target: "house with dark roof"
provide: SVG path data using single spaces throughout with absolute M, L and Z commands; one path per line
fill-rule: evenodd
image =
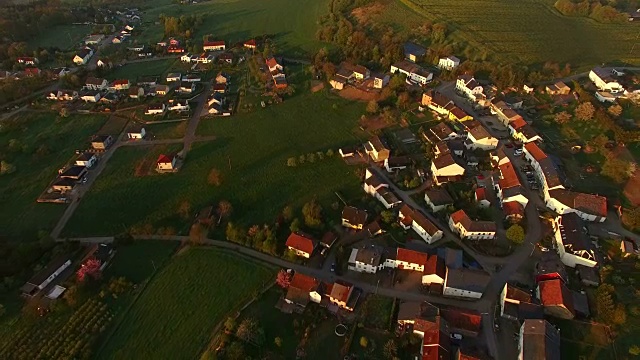
M 430 133 L 439 141 L 443 141 L 452 140 L 457 138 L 460 136 L 456 132 L 452 130 L 450 126 L 448 126 L 445 122 L 441 122 L 434 126 L 429 129 Z
M 587 235 L 584 229 L 584 225 L 581 219 L 575 213 L 570 213 L 554 219 L 554 242 L 559 256 L 564 265 L 574 268 L 578 265 L 590 267 L 595 267 L 598 263 L 596 256 L 594 247 Z
M 546 201 L 546 206 L 560 215 L 565 214 L 574 213 L 584 221 L 605 222 L 607 215 L 607 199 L 601 196 L 592 194 L 581 193 L 563 189 L 554 189 L 549 191 L 549 197 Z
M 60 171 L 59 177 L 61 178 L 65 178 L 77 181 L 81 180 L 85 176 L 87 172 L 87 167 L 83 166 L 74 165 L 69 167 L 65 170 L 61 172 Z
M 310 257 L 317 246 L 318 242 L 309 235 L 299 231 L 297 232 L 292 232 L 289 236 L 285 244 L 288 249 L 293 252 L 298 256 L 306 258 L 310 258 Z
M 366 193 L 373 196 L 377 199 L 383 204 L 386 209 L 389 209 L 398 206 L 401 202 L 392 190 L 389 189 L 389 185 L 383 182 L 375 175 L 368 169 L 367 169 L 365 173 L 365 178 L 364 182 L 363 187 Z
M 470 75 L 465 74 L 457 77 L 456 83 L 456 90 L 462 93 L 467 97 L 473 101 L 477 101 L 485 97 L 484 94 L 484 88 L 478 83 L 474 77 Z
M 623 93 L 624 89 L 618 80 L 613 71 L 600 67 L 596 67 L 589 72 L 589 78 L 600 91 L 604 91 L 609 92 L 613 94 L 618 93 Z
M 422 338 L 421 355 L 421 359 L 426 360 L 447 360 L 451 358 L 452 351 L 449 327 L 446 321 L 440 316 L 436 316 L 433 320 L 417 319 L 413 325 L 413 333 L 421 337 Z
M 85 88 L 89 90 L 105 90 L 109 87 L 107 79 L 102 78 L 88 77 L 85 82 Z
M 534 303 L 534 299 L 530 293 L 507 283 L 504 287 L 500 295 L 500 314 L 501 316 L 515 321 L 527 318 L 543 318 L 543 308 L 538 304 Z
M 397 170 L 402 170 L 407 168 L 412 162 L 410 156 L 391 156 L 384 160 L 384 166 L 388 173 L 392 173 Z
M 225 45 L 225 41 L 221 40 L 215 40 L 213 41 L 205 41 L 203 44 L 203 50 L 206 51 L 218 51 L 225 50 L 226 46 Z
M 83 166 L 89 168 L 93 167 L 93 165 L 97 162 L 97 158 L 95 153 L 89 152 L 82 152 L 75 161 L 75 165 L 79 166 Z
M 42 270 L 38 272 L 23 285 L 21 289 L 23 297 L 30 298 L 38 295 L 44 290 L 65 270 L 71 265 L 71 258 L 67 255 L 60 255 L 49 262 Z
M 464 210 L 460 209 L 449 216 L 449 226 L 452 231 L 457 233 L 462 238 L 475 240 L 488 239 L 492 239 L 495 237 L 496 229 L 496 223 L 489 221 L 485 221 L 471 220 Z
M 421 105 L 426 106 L 430 109 L 435 111 L 440 114 L 447 115 L 449 112 L 450 107 L 455 106 L 452 100 L 443 94 L 439 92 L 429 89 L 423 93 L 421 101 Z
M 378 270 L 382 270 L 385 266 L 384 261 L 384 253 L 385 249 L 383 247 L 375 245 L 362 245 L 364 246 L 352 249 L 348 262 L 348 269 L 352 271 L 370 273 L 375 274 Z
M 548 321 L 539 319 L 526 319 L 520 328 L 518 346 L 519 353 L 518 360 L 561 360 L 561 353 L 560 349 L 561 341 L 559 330 L 554 327 Z
M 427 49 L 417 44 L 410 42 L 406 42 L 403 46 L 404 53 L 405 59 L 406 59 L 414 63 L 418 62 L 421 59 L 426 55 Z
M 573 319 L 575 316 L 575 312 L 573 304 L 573 295 L 570 289 L 568 289 L 562 281 L 557 279 L 539 282 L 536 291 L 537 297 L 544 308 L 544 310 L 547 315 L 563 319 Z
M 58 192 L 62 193 L 66 193 L 72 191 L 74 187 L 75 187 L 77 183 L 75 180 L 67 178 L 60 178 L 55 181 L 51 187 L 52 190 Z
M 444 296 L 462 297 L 480 299 L 491 278 L 489 274 L 483 271 L 464 268 L 458 269 L 449 269 L 446 274 L 443 291 Z
M 360 230 L 364 228 L 368 215 L 365 210 L 361 210 L 351 206 L 346 206 L 342 212 L 342 226 L 349 228 Z
M 93 149 L 98 150 L 104 150 L 111 146 L 113 144 L 114 140 L 112 136 L 110 135 L 98 135 L 93 137 L 91 141 L 91 145 Z
M 453 199 L 445 188 L 432 188 L 425 191 L 424 200 L 434 213 L 443 210 L 448 206 L 453 204 Z
M 447 182 L 452 181 L 457 181 L 461 179 L 465 173 L 465 168 L 460 164 L 456 160 L 451 154 L 445 154 L 432 160 L 431 169 L 432 174 L 435 185 L 440 185 Z
M 374 162 L 382 162 L 390 157 L 390 150 L 386 148 L 386 147 L 378 136 L 375 136 L 369 140 L 365 145 L 365 151 Z
M 437 227 L 434 223 L 418 210 L 412 208 L 405 203 L 401 208 L 398 216 L 400 224 L 405 230 L 412 229 L 426 242 L 430 244 L 441 239 L 443 236 L 443 231 Z
M 565 282 L 568 280 L 568 275 L 566 269 L 564 265 L 561 261 L 558 255 L 554 252 L 549 251 L 547 252 L 543 252 L 541 258 L 536 265 L 534 274 L 536 283 L 547 280 L 559 279 Z
M 545 92 L 550 95 L 568 95 L 571 91 L 570 87 L 565 84 L 565 83 L 560 81 L 553 84 L 547 85 L 545 88 Z

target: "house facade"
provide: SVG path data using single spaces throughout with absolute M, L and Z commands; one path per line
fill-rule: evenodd
M 406 230 L 413 229 L 423 240 L 429 244 L 441 239 L 443 236 L 443 232 L 432 222 L 424 215 L 418 211 L 411 208 L 409 205 L 405 204 L 401 208 L 399 214 L 400 225 Z
M 438 64 L 438 68 L 445 70 L 451 71 L 452 70 L 459 66 L 461 60 L 454 56 L 447 56 L 449 57 L 440 58 Z
M 574 269 L 577 265 L 582 265 L 588 267 L 595 267 L 598 263 L 593 245 L 583 229 L 583 224 L 580 218 L 575 214 L 570 214 L 557 217 L 553 223 L 554 233 L 554 244 L 562 263 Z
M 624 89 L 611 71 L 603 68 L 597 67 L 590 71 L 589 78 L 600 91 L 604 91 L 609 92 L 613 94 L 620 93 L 624 93 Z
M 461 238 L 474 240 L 491 239 L 495 238 L 496 226 L 494 222 L 486 221 L 475 221 L 470 219 L 464 210 L 461 209 L 453 213 L 449 218 L 449 226 L 452 231 L 458 234 Z
M 309 235 L 302 232 L 292 232 L 289 236 L 285 244 L 285 245 L 290 251 L 294 252 L 297 256 L 305 258 L 310 258 L 310 257 L 317 246 L 318 242 Z

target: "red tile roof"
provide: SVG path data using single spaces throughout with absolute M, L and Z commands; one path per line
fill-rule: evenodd
M 428 256 L 426 253 L 411 250 L 403 248 L 397 248 L 397 252 L 396 259 L 398 261 L 403 261 L 412 264 L 423 265 L 427 262 Z
M 571 291 L 564 284 L 561 279 L 556 279 L 550 280 L 543 281 L 538 284 L 540 293 L 540 299 L 543 306 L 565 306 L 571 313 L 575 314 L 573 303 L 573 299 Z
M 515 201 L 511 201 L 509 202 L 503 203 L 503 210 L 505 217 L 519 215 L 524 217 L 524 209 L 522 205 L 519 202 Z
M 480 332 L 481 328 L 482 316 L 478 313 L 467 310 L 450 308 L 448 309 L 441 309 L 440 312 L 441 316 L 448 322 L 451 329 L 459 329 L 468 331 L 476 333 Z
M 158 157 L 157 164 L 161 164 L 161 163 L 165 164 L 168 163 L 172 163 L 172 159 L 169 156 L 162 154 Z
M 330 297 L 338 301 L 343 302 L 348 302 L 351 292 L 353 285 L 346 283 L 341 283 L 337 282 L 333 284 L 330 294 Z
M 316 290 L 318 288 L 319 282 L 318 280 L 312 277 L 303 274 L 298 272 L 296 272 L 292 278 L 289 287 L 295 288 L 309 292 Z
M 538 146 L 535 142 L 530 142 L 524 145 L 525 148 L 531 155 L 535 160 L 539 162 L 544 159 L 548 157 L 547 156 Z
M 287 246 L 304 252 L 310 254 L 312 253 L 316 245 L 315 241 L 310 236 L 305 234 L 301 232 L 292 232 L 288 238 L 285 245 Z
M 509 123 L 510 126 L 516 130 L 528 124 L 526 122 L 523 118 L 519 117 Z
M 266 60 L 266 62 L 267 66 L 270 67 L 276 67 L 274 66 L 279 65 L 276 59 L 272 57 Z
M 499 166 L 502 177 L 499 181 L 499 185 L 502 190 L 512 187 L 521 185 L 515 170 L 511 161 Z
M 485 188 L 480 188 L 482 187 L 475 189 L 475 193 L 476 201 L 487 200 Z
M 34 74 L 36 75 L 40 73 L 40 70 L 41 69 L 33 67 L 35 68 L 27 68 L 24 70 L 27 75 L 30 75 Z
M 444 279 L 446 275 L 446 267 L 444 261 L 439 257 L 435 255 L 430 255 L 425 264 L 423 274 L 429 275 L 430 274 L 435 274 L 439 276 Z
M 461 209 L 451 214 L 451 218 L 455 224 L 459 223 L 469 232 L 496 232 L 496 226 L 494 222 L 486 221 L 475 221 L 470 219 L 464 210 Z
M 129 80 L 127 79 L 118 79 L 120 80 L 115 80 L 113 83 L 114 87 L 116 85 L 124 85 L 129 84 Z
M 224 46 L 225 44 L 225 42 L 223 41 L 205 41 L 203 45 L 203 47 L 214 46 Z
M 461 209 L 450 215 L 452 216 L 450 216 L 454 223 L 463 223 L 467 221 L 468 220 L 470 220 L 464 210 Z
M 256 45 L 256 41 L 254 39 L 250 39 L 252 40 L 245 41 L 243 45 L 246 46 L 251 46 L 255 47 Z

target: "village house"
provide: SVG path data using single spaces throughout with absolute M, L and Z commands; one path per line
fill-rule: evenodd
M 95 154 L 95 153 L 88 152 L 84 152 L 78 156 L 75 161 L 75 165 L 80 166 L 82 166 L 88 168 L 92 168 L 95 164 L 97 162 L 97 158 Z
M 605 103 L 614 103 L 617 99 L 618 98 L 616 95 L 609 92 L 601 91 L 596 91 L 595 94 L 595 98 L 599 101 Z
M 504 101 L 500 101 L 496 103 L 491 103 L 491 110 L 496 113 L 496 114 L 503 125 L 508 126 L 509 123 L 519 120 L 524 120 L 515 110 Z
M 181 55 L 180 59 L 182 63 L 183 62 L 190 63 L 193 61 L 194 57 L 192 54 L 188 53 Z
M 510 202 L 516 202 L 521 203 L 522 207 L 526 207 L 529 201 L 528 197 L 524 195 L 524 190 L 520 182 L 512 163 L 507 161 L 498 166 L 499 170 L 497 177 L 492 178 L 496 191 L 496 195 L 503 205 L 504 204 Z
M 231 76 L 228 74 L 223 72 L 219 72 L 216 77 L 215 80 L 217 84 L 230 84 Z
M 220 106 L 224 105 L 225 101 L 225 97 L 221 93 L 215 92 L 209 97 L 209 98 L 207 102 L 208 106 L 218 105 Z
M 125 90 L 129 89 L 130 85 L 129 80 L 127 79 L 114 80 L 110 88 L 117 91 Z
M 73 62 L 77 65 L 85 65 L 90 59 L 93 56 L 94 52 L 91 48 L 84 48 L 77 52 L 74 57 Z
M 47 98 L 51 100 L 66 101 L 73 101 L 78 99 L 79 97 L 78 92 L 73 90 L 57 90 L 59 91 L 54 91 L 49 94 Z
M 390 155 L 390 150 L 386 148 L 383 144 L 381 140 L 378 136 L 375 136 L 369 140 L 365 145 L 365 150 L 368 156 L 375 162 L 384 162 L 384 160 L 388 159 Z
M 502 208 L 505 219 L 513 223 L 520 222 L 525 216 L 524 208 L 521 203 L 515 201 L 506 202 L 502 203 Z
M 545 88 L 545 92 L 550 95 L 568 95 L 571 91 L 571 89 L 565 83 L 560 81 L 561 82 L 556 82 L 555 84 L 547 85 Z
M 436 125 L 430 128 L 429 131 L 435 138 L 436 142 L 442 141 L 446 141 L 455 139 L 459 137 L 458 133 L 457 133 L 449 127 L 446 122 L 441 122 Z
M 443 296 L 463 297 L 475 299 L 481 298 L 483 293 L 487 286 L 491 278 L 489 274 L 483 271 L 465 268 L 461 268 L 457 269 L 450 269 L 447 271 L 443 289 Z
M 473 76 L 464 74 L 457 77 L 456 84 L 456 90 L 460 92 L 470 99 L 476 101 L 484 97 L 484 90 L 482 86 L 477 82 Z
M 289 236 L 285 244 L 288 249 L 293 252 L 299 257 L 310 258 L 313 252 L 318 245 L 318 242 L 309 235 L 299 231 L 297 232 L 292 232 Z
M 347 80 L 344 78 L 337 75 L 334 75 L 329 82 L 333 89 L 338 90 L 343 90 L 345 85 L 347 84 Z
M 85 82 L 85 89 L 92 90 L 104 90 L 108 89 L 108 84 L 107 80 L 102 78 L 88 77 Z
M 446 154 L 436 158 L 432 160 L 431 169 L 432 174 L 435 185 L 440 185 L 447 182 L 454 181 L 458 181 L 463 178 L 465 172 L 465 168 L 457 162 L 451 154 Z
M 534 128 L 521 118 L 508 124 L 508 129 L 510 134 L 514 139 L 523 143 L 526 143 L 534 141 L 542 141 L 542 139 L 538 133 L 533 129 Z
M 342 212 L 342 226 L 349 228 L 360 230 L 364 228 L 368 215 L 365 210 L 361 210 L 351 206 L 346 206 Z
M 168 105 L 167 108 L 169 111 L 184 112 L 190 111 L 190 106 L 187 100 L 170 100 Z
M 352 271 L 375 274 L 378 270 L 382 270 L 385 266 L 384 263 L 385 259 L 384 254 L 385 250 L 383 247 L 374 245 L 364 245 L 361 247 L 352 249 L 348 262 L 348 269 Z
M 341 281 L 336 281 L 327 291 L 329 302 L 338 307 L 349 311 L 353 311 L 359 295 L 356 295 L 354 289 L 355 289 L 354 285 Z
M 440 58 L 438 64 L 438 68 L 450 71 L 456 68 L 460 63 L 460 59 L 454 56 L 447 56 L 449 57 Z
M 168 75 L 167 73 L 166 81 L 169 82 L 180 82 L 182 77 L 180 73 L 169 73 Z
M 145 91 L 143 87 L 139 86 L 134 86 L 130 87 L 128 92 L 127 93 L 130 99 L 140 99 L 145 96 Z
M 453 121 L 463 122 L 466 121 L 471 120 L 474 118 L 473 117 L 460 108 L 454 105 L 455 106 L 450 106 L 449 109 L 448 118 Z
M 156 104 L 152 104 L 148 105 L 146 111 L 145 110 L 145 115 L 164 115 L 167 109 L 164 103 L 158 103 Z
M 81 93 L 80 99 L 86 102 L 97 103 L 101 98 L 101 94 L 98 90 L 94 90 L 92 91 L 86 91 Z
M 386 86 L 388 85 L 390 78 L 388 74 L 385 74 L 375 73 L 371 75 L 374 81 L 373 82 L 373 87 L 377 89 L 381 89 Z
M 67 178 L 60 178 L 55 181 L 51 187 L 52 190 L 63 194 L 71 192 L 75 186 L 76 186 L 77 182 L 71 179 Z
M 212 85 L 212 91 L 215 93 L 219 93 L 223 94 L 225 93 L 227 89 L 227 85 L 223 83 L 224 84 L 219 84 L 217 83 Z
M 467 138 L 465 141 L 465 148 L 470 149 L 477 150 L 475 149 L 486 150 L 492 150 L 496 148 L 499 142 L 498 138 L 491 136 L 484 126 L 480 125 L 472 128 L 467 132 Z
M 589 78 L 595 85 L 600 91 L 605 91 L 613 94 L 618 93 L 623 93 L 624 89 L 615 77 L 612 71 L 603 68 L 597 67 L 589 72 Z
M 200 75 L 194 74 L 188 74 L 182 77 L 182 82 L 191 83 L 200 82 L 202 79 Z
M 273 57 L 269 57 L 265 62 L 268 67 L 270 72 L 272 73 L 276 72 L 280 72 L 283 71 L 283 66 Z
M 86 37 L 84 41 L 85 45 L 96 45 L 100 43 L 105 37 L 105 35 L 101 34 L 94 34 L 87 37 Z
M 104 150 L 108 148 L 114 143 L 114 138 L 110 135 L 95 135 L 91 141 L 91 147 L 96 150 Z
M 120 98 L 120 96 L 116 93 L 112 92 L 108 92 L 104 94 L 100 100 L 101 103 L 108 104 L 114 104 L 118 102 Z
M 151 87 L 155 87 L 157 84 L 157 78 L 153 76 L 141 76 L 137 78 L 137 85 L 142 86 Z
M 515 321 L 528 318 L 543 319 L 543 310 L 541 306 L 534 303 L 532 296 L 528 291 L 522 290 L 507 283 L 504 286 L 500 296 L 500 315 L 505 318 Z
M 203 44 L 203 50 L 206 51 L 219 51 L 224 50 L 226 49 L 225 42 L 226 41 L 205 41 Z
M 421 46 L 411 42 L 406 42 L 403 47 L 405 59 L 415 63 L 421 60 L 425 56 L 427 52 L 425 48 Z
M 87 168 L 84 166 L 72 165 L 65 170 L 63 171 L 59 171 L 59 177 L 73 180 L 77 182 L 77 181 L 81 181 L 85 176 L 87 172 Z
M 450 229 L 464 239 L 478 240 L 485 239 L 492 239 L 495 237 L 496 229 L 496 223 L 489 221 L 477 221 L 471 220 L 464 210 L 460 209 L 449 216 L 449 225 Z
M 423 214 L 417 210 L 413 209 L 405 203 L 401 208 L 398 216 L 399 218 L 400 224 L 405 230 L 412 229 L 426 242 L 429 244 L 441 239 L 443 236 L 443 232 L 431 221 Z
M 384 166 L 388 173 L 392 173 L 397 170 L 402 170 L 407 168 L 412 162 L 410 157 L 406 156 L 391 156 L 384 160 Z
M 41 75 L 42 71 L 38 68 L 34 67 L 29 67 L 24 69 L 24 74 L 27 76 L 37 76 Z
M 627 257 L 640 255 L 638 248 L 635 243 L 631 240 L 621 240 L 620 249 L 621 255 L 623 258 L 627 258 Z
M 390 209 L 399 205 L 401 202 L 395 194 L 389 189 L 389 185 L 383 182 L 368 169 L 367 169 L 365 173 L 365 180 L 363 186 L 366 193 L 373 196 L 377 199 L 383 204 L 386 209 Z
M 28 65 L 35 65 L 39 63 L 39 60 L 35 57 L 19 57 L 16 59 L 19 64 Z
M 443 210 L 448 206 L 453 204 L 453 199 L 445 188 L 432 188 L 425 191 L 424 199 L 427 204 L 433 213 Z
M 252 39 L 248 40 L 243 43 L 243 47 L 249 49 L 255 50 L 257 46 L 255 39 Z
M 31 298 L 38 295 L 44 290 L 64 271 L 72 264 L 71 259 L 66 255 L 60 255 L 48 263 L 42 270 L 37 273 L 22 286 L 21 291 L 24 298 Z
M 563 188 L 553 189 L 548 191 L 549 196 L 546 200 L 546 205 L 549 209 L 554 211 L 559 214 L 575 213 L 582 219 L 586 221 L 599 222 L 605 222 L 607 215 L 607 198 L 598 195 L 574 192 Z
M 518 340 L 518 350 L 519 352 L 518 359 L 525 360 L 561 360 L 561 343 L 560 332 L 552 325 L 548 321 L 541 319 L 525 319 L 520 328 Z
M 295 272 L 291 279 L 286 295 L 284 297 L 284 301 L 289 304 L 295 306 L 294 311 L 298 313 L 302 313 L 310 301 L 315 303 L 320 304 L 322 300 L 322 285 L 320 281 L 315 278 L 305 275 L 299 272 Z
M 358 65 L 353 68 L 353 75 L 356 80 L 361 81 L 368 79 L 370 76 L 370 70 L 365 67 L 361 65 Z
M 175 156 L 171 156 L 163 154 L 160 154 L 157 160 L 156 165 L 156 170 L 160 172 L 171 172 L 177 170 L 177 157 Z
M 180 84 L 180 85 L 177 90 L 179 93 L 186 94 L 191 94 L 195 89 L 196 88 L 195 83 L 182 81 Z
M 570 213 L 556 218 L 553 224 L 554 232 L 554 242 L 559 256 L 563 264 L 573 268 L 577 265 L 581 265 L 589 267 L 595 267 L 598 263 L 595 254 L 594 247 L 583 229 L 584 224 L 580 218 L 575 213 Z
M 573 295 L 570 289 L 568 289 L 562 281 L 557 279 L 539 282 L 536 291 L 536 295 L 542 305 L 543 305 L 545 314 L 562 319 L 572 319 L 575 317 L 575 313 L 573 301 Z
M 171 88 L 167 85 L 161 84 L 159 84 L 155 86 L 155 94 L 159 96 L 165 96 L 170 92 Z
M 474 194 L 474 199 L 477 205 L 481 208 L 487 208 L 491 206 L 491 203 L 487 196 L 486 191 L 486 189 L 482 187 L 479 187 L 475 189 Z
M 230 65 L 233 63 L 233 59 L 234 59 L 233 53 L 226 52 L 219 55 L 218 58 L 219 62 L 225 64 L 225 63 Z
M 135 126 L 128 130 L 127 134 L 127 138 L 131 140 L 139 140 L 144 139 L 146 135 L 146 131 L 144 127 L 140 126 Z

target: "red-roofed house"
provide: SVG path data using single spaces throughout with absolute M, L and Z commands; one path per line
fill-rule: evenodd
M 505 218 L 510 221 L 517 222 L 523 219 L 525 215 L 524 208 L 519 202 L 513 201 L 502 203 L 502 207 Z
M 37 58 L 33 57 L 18 57 L 17 60 L 18 63 L 26 65 L 35 65 L 39 62 Z
M 285 245 L 286 245 L 288 249 L 296 253 L 296 255 L 301 257 L 308 258 L 310 257 L 317 245 L 317 241 L 310 236 L 301 232 L 292 232 L 288 238 Z
M 488 208 L 491 204 L 487 196 L 485 188 L 479 187 L 480 188 L 476 188 L 474 196 L 475 200 L 479 207 L 486 208 Z
M 130 83 L 128 79 L 119 79 L 112 82 L 111 88 L 115 90 L 124 90 L 129 89 L 130 85 Z
M 328 290 L 327 292 L 330 302 L 336 305 L 341 308 L 351 311 L 353 311 L 353 308 L 349 306 L 349 300 L 351 296 L 354 289 L 354 285 L 344 282 L 337 281 L 333 285 L 330 292 Z
M 292 278 L 288 289 L 284 299 L 287 303 L 296 305 L 299 312 L 302 312 L 308 303 L 310 301 L 320 304 L 323 295 L 320 292 L 320 282 L 316 279 L 298 272 L 296 272 Z
M 24 73 L 25 71 L 25 75 L 30 76 L 37 76 L 41 74 L 41 70 L 39 68 L 33 67 L 29 67 L 31 68 L 25 68 Z
M 409 205 L 405 204 L 400 208 L 399 217 L 401 226 L 406 230 L 410 228 L 414 230 L 423 240 L 429 244 L 441 239 L 444 233 L 437 226 L 418 211 L 413 209 Z
M 255 39 L 251 39 L 244 42 L 243 45 L 245 48 L 252 49 L 256 49 L 257 44 L 256 43 Z
M 552 316 L 564 319 L 573 319 L 575 316 L 575 312 L 573 304 L 573 296 L 571 292 L 560 279 L 554 279 L 540 282 L 536 290 L 536 294 L 544 308 L 545 313 Z
M 528 143 L 524 145 L 524 154 L 526 159 L 531 162 L 535 162 L 538 163 L 547 158 L 546 152 L 545 154 L 536 143 L 532 142 L 533 143 Z
M 511 136 L 515 139 L 524 143 L 528 143 L 534 141 L 542 141 L 542 139 L 536 131 L 522 118 L 518 118 L 508 124 L 508 129 Z
M 214 51 L 225 50 L 225 42 L 223 41 L 205 41 L 203 45 L 203 50 L 206 51 Z
M 447 322 L 441 316 L 436 316 L 433 321 L 422 319 L 416 319 L 413 325 L 413 333 L 416 334 L 422 338 L 421 357 L 422 360 L 447 360 L 451 359 L 450 351 L 451 352 L 449 329 Z
M 280 64 L 278 62 L 274 57 L 272 57 L 266 60 L 266 64 L 269 68 L 269 70 L 272 74 L 275 70 L 276 71 L 278 72 L 283 70 L 283 66 Z
M 173 157 L 163 154 L 161 154 L 157 160 L 157 164 L 156 169 L 160 171 L 168 171 L 175 170 L 176 168 L 176 158 L 174 155 Z
M 429 255 L 425 263 L 422 278 L 422 283 L 427 285 L 434 284 L 444 284 L 447 268 L 445 264 L 444 260 L 436 255 Z
M 420 252 L 403 248 L 397 248 L 395 263 L 395 267 L 399 269 L 413 270 L 418 271 L 424 271 L 425 265 L 427 263 L 428 255 L 425 253 Z
M 496 231 L 496 226 L 494 222 L 486 221 L 474 221 L 469 218 L 465 211 L 461 209 L 450 215 L 449 222 L 449 226 L 451 230 L 459 234 L 460 237 L 474 240 L 485 239 L 493 239 Z

